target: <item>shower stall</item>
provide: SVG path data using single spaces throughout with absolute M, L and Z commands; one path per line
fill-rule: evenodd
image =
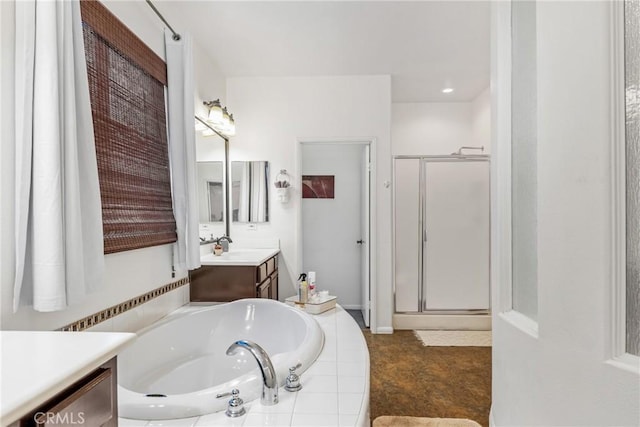
M 447 156 L 394 156 L 394 290 L 396 315 L 426 315 L 439 316 L 440 321 L 425 325 L 446 328 L 446 319 L 464 319 L 464 316 L 486 315 L 486 322 L 474 325 L 463 322 L 450 326 L 468 329 L 488 329 L 490 302 L 489 266 L 490 260 L 490 179 L 489 155 L 466 155 L 459 151 Z M 402 330 L 402 325 L 398 325 L 394 315 L 394 326 Z

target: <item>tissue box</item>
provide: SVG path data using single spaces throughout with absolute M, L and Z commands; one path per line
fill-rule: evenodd
M 319 314 L 329 310 L 335 308 L 337 300 L 337 296 L 333 296 L 319 297 L 318 299 L 304 303 L 300 303 L 297 295 L 285 299 L 285 301 L 288 305 L 295 306 L 305 310 L 307 313 L 314 314 Z

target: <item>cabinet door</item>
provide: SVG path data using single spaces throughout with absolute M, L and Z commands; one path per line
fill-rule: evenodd
M 277 269 L 271 277 L 270 296 L 271 299 L 278 300 L 278 274 Z
M 257 297 L 260 298 L 266 298 L 266 299 L 270 298 L 271 286 L 271 278 L 267 278 L 264 282 L 259 285 L 257 291 Z

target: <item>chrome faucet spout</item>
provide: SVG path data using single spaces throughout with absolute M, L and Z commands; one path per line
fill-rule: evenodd
M 262 347 L 252 341 L 244 340 L 239 340 L 232 344 L 226 351 L 226 355 L 234 355 L 240 350 L 245 349 L 249 351 L 256 360 L 260 369 L 262 375 L 263 383 L 261 399 L 261 404 L 265 406 L 270 406 L 278 403 L 278 384 L 275 370 L 267 353 Z

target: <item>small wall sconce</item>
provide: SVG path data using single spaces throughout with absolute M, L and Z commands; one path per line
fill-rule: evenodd
M 204 101 L 203 104 L 209 108 L 209 112 L 206 121 L 215 129 L 226 136 L 235 136 L 236 130 L 235 121 L 233 115 L 228 112 L 227 108 L 222 106 L 220 100 L 217 99 L 213 101 Z
M 290 181 L 290 177 L 285 169 L 283 169 L 276 175 L 276 179 L 274 185 L 276 188 L 276 198 L 282 203 L 287 203 L 289 200 L 289 189 L 291 188 Z

